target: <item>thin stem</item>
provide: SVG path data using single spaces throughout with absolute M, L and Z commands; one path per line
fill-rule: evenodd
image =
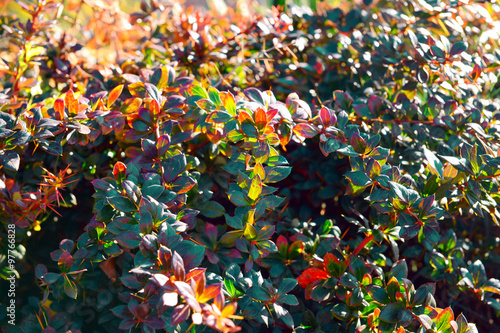
M 375 235 L 371 234 L 364 239 L 352 253 L 351 256 L 359 254 L 359 253 L 369 242 L 373 240 L 374 236 Z

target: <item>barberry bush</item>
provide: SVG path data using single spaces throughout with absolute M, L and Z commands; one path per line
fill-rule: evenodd
M 460 333 L 496 330 L 500 313 L 500 193 L 499 32 L 500 6 L 494 2 L 417 0 L 345 2 L 340 8 L 321 2 L 310 7 L 291 5 L 256 11 L 240 2 L 237 9 L 202 12 L 175 3 L 150 0 L 131 11 L 123 11 L 118 1 L 86 1 L 20 0 L 3 2 L 0 95 L 0 231 L 2 278 L 17 277 L 15 319 L 6 311 L 10 296 L 2 294 L 2 332 L 279 332 L 437 332 Z

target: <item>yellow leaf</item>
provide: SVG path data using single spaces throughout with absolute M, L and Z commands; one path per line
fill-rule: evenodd
M 255 175 L 252 180 L 250 186 L 248 196 L 250 199 L 254 201 L 258 199 L 262 191 L 262 181 L 260 176 L 259 175 Z
M 253 170 L 254 174 L 259 176 L 261 179 L 265 179 L 265 171 L 261 163 L 256 163 L 256 164 Z

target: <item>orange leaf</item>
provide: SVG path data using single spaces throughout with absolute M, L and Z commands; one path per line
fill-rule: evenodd
M 251 116 L 248 112 L 244 111 L 240 111 L 238 114 L 238 121 L 242 124 L 246 122 L 250 123 L 254 123 L 254 122 Z
M 121 85 L 119 85 L 113 89 L 110 93 L 108 97 L 107 106 L 108 108 L 111 107 L 121 94 L 123 90 L 123 84 Z
M 155 117 L 156 116 L 160 113 L 160 107 L 157 101 L 156 100 L 152 100 L 149 105 L 149 109 Z
M 65 104 L 63 100 L 62 99 L 58 99 L 54 102 L 54 106 L 53 107 L 55 112 L 55 116 L 56 120 L 63 120 L 64 118 L 64 110 Z
M 221 284 L 213 284 L 215 285 L 211 285 L 204 289 L 203 293 L 198 297 L 198 301 L 201 303 L 205 303 L 217 296 L 220 293 L 221 289 Z
M 298 123 L 293 129 L 294 133 L 305 138 L 311 138 L 315 136 L 318 132 L 309 124 L 303 123 Z
M 78 100 L 74 100 L 69 104 L 68 105 L 68 110 L 70 115 L 74 115 L 78 114 L 79 110 L 79 104 Z
M 138 110 L 140 107 L 142 103 L 142 99 L 133 97 L 126 100 L 125 101 L 122 106 L 120 110 L 122 112 L 127 114 L 132 113 Z
M 73 102 L 75 101 L 75 97 L 73 92 L 71 89 L 67 91 L 65 97 L 65 102 L 68 106 Z
M 196 281 L 197 281 L 201 278 L 200 275 L 205 274 L 206 269 L 204 268 L 195 268 L 191 270 L 186 274 L 186 279 L 185 277 L 186 282 L 188 282 L 192 279 L 194 279 Z
M 120 180 L 118 179 L 126 176 L 125 175 L 127 168 L 125 164 L 121 162 L 117 162 L 114 166 L 113 171 L 113 175 L 116 180 Z
M 255 115 L 255 122 L 256 126 L 260 132 L 263 128 L 265 128 L 267 124 L 267 120 L 266 113 L 263 108 L 258 108 L 255 112 L 254 117 Z
M 237 303 L 228 303 L 221 312 L 221 317 L 226 318 L 232 315 L 236 312 L 237 307 Z
M 115 258 L 111 258 L 99 264 L 99 266 L 110 280 L 113 282 L 117 281 L 116 280 L 116 275 Z

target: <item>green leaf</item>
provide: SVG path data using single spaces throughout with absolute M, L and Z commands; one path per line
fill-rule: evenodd
M 165 189 L 165 187 L 161 185 L 150 185 L 148 186 L 144 185 L 142 189 L 144 197 L 145 197 L 149 196 L 155 199 L 158 199 L 164 191 Z
M 437 330 L 439 331 L 445 329 L 449 327 L 451 322 L 454 318 L 454 315 L 452 310 L 449 306 L 439 313 L 435 320 L 436 322 Z
M 398 317 L 399 321 L 404 322 L 406 323 L 411 321 L 413 318 L 412 313 L 411 311 L 407 309 L 403 309 L 403 310 L 399 312 Z
M 192 85 L 191 87 L 190 85 L 189 92 L 190 94 L 195 96 L 199 96 L 204 99 L 210 98 L 204 88 L 198 85 Z
M 236 116 L 236 106 L 234 97 L 232 93 L 230 92 L 222 92 L 224 93 L 220 93 L 221 101 L 223 105 L 227 112 L 233 116 Z
M 418 193 L 417 192 L 402 185 L 398 183 L 392 181 L 388 181 L 392 196 L 395 197 L 401 201 L 410 204 L 416 201 L 419 197 Z
M 254 124 L 248 123 L 243 123 L 242 125 L 241 123 L 241 128 L 244 134 L 249 137 L 254 138 L 258 138 L 259 136 L 259 134 L 257 129 Z
M 399 318 L 398 317 L 399 313 L 406 307 L 401 303 L 390 303 L 383 308 L 379 315 L 380 320 L 390 323 L 394 323 L 398 322 Z
M 441 179 L 443 179 L 443 165 L 439 159 L 437 158 L 435 154 L 424 146 L 423 151 L 424 149 L 424 154 L 428 162 L 428 167 L 431 173 L 437 176 Z
M 349 319 L 351 316 L 349 309 L 346 304 L 342 303 L 339 303 L 332 307 L 332 313 L 337 319 L 345 321 L 349 320 Z
M 233 230 L 235 231 L 230 231 L 226 233 L 220 238 L 219 243 L 223 245 L 234 246 L 234 243 L 235 241 L 243 236 L 243 231 L 241 230 Z
M 244 207 L 251 206 L 251 204 L 245 197 L 243 193 L 237 184 L 235 189 L 230 187 L 228 194 L 229 200 L 235 205 L 239 207 Z
M 271 297 L 267 291 L 264 288 L 257 285 L 254 285 L 248 289 L 246 293 L 248 296 L 260 301 L 264 301 L 264 302 L 268 301 L 272 298 Z
M 276 166 L 274 167 L 269 168 L 267 167 L 265 168 L 266 178 L 263 183 L 275 183 L 280 181 L 286 178 L 291 172 L 291 167 L 285 166 Z
M 400 291 L 400 286 L 398 281 L 396 278 L 392 277 L 387 284 L 386 289 L 388 295 L 391 300 L 395 300 L 396 293 Z
M 285 304 L 294 306 L 299 304 L 299 302 L 296 296 L 294 295 L 282 295 L 278 298 L 278 302 L 284 303 Z
M 284 309 L 280 304 L 276 303 L 274 303 L 273 306 L 277 316 L 279 318 L 289 327 L 294 327 L 294 324 L 293 319 L 291 315 L 288 310 Z
M 298 283 L 298 282 L 296 279 L 286 278 L 282 280 L 278 287 L 278 292 L 281 294 L 285 294 L 293 290 Z
M 352 274 L 345 272 L 340 278 L 340 284 L 348 288 L 355 288 L 359 286 L 359 283 L 355 276 L 352 275 Z
M 226 290 L 232 298 L 236 296 L 236 288 L 235 288 L 233 280 L 228 278 L 225 278 L 224 281 L 224 286 Z
M 200 214 L 206 217 L 211 218 L 216 218 L 221 216 L 225 214 L 225 209 L 220 203 L 211 200 L 203 204 L 196 207 L 196 209 L 200 211 Z
M 5 169 L 13 171 L 17 171 L 19 169 L 20 163 L 20 158 L 18 154 L 14 152 L 9 152 L 2 155 L 0 155 L 0 167 L 4 167 Z
M 225 123 L 234 118 L 228 112 L 220 111 L 213 111 L 207 116 L 206 121 L 208 123 L 217 123 L 217 124 L 221 123 Z
M 321 286 L 318 286 L 314 288 L 311 293 L 311 297 L 314 301 L 319 302 L 324 302 L 331 298 L 332 294 L 332 290 L 330 289 L 325 288 Z
M 124 231 L 116 236 L 116 240 L 120 246 L 124 248 L 133 249 L 138 247 L 141 241 L 141 239 L 137 233 L 133 231 Z
M 142 196 L 141 190 L 139 188 L 133 181 L 129 180 L 123 180 L 122 185 L 123 189 L 126 191 L 127 195 L 131 200 L 137 204 L 138 204 Z
M 374 300 L 380 303 L 385 304 L 389 303 L 390 301 L 387 293 L 385 289 L 377 285 L 371 285 L 367 288 L 368 292 Z
M 61 276 L 60 274 L 54 273 L 49 272 L 49 273 L 44 274 L 41 278 L 42 281 L 47 284 L 51 284 L 56 282 L 57 281 L 58 281 Z
M 258 239 L 261 240 L 269 239 L 274 233 L 275 231 L 275 226 L 273 225 L 268 225 L 259 230 L 258 235 Z
M 361 138 L 359 134 L 356 132 L 354 132 L 350 139 L 350 143 L 352 147 L 354 150 L 355 151 L 360 154 L 364 154 L 366 151 L 366 144 L 363 138 Z
M 235 229 L 240 230 L 238 229 L 243 229 L 243 224 L 242 220 L 238 217 L 237 216 L 233 217 L 229 216 L 228 214 L 224 214 L 226 222 L 226 224 Z
M 68 277 L 66 276 L 64 279 L 64 290 L 67 296 L 71 298 L 76 299 L 77 297 L 77 287 L 75 283 Z
M 216 88 L 212 87 L 209 87 L 208 94 L 210 100 L 217 106 L 221 105 L 220 93 L 219 92 Z
M 54 141 L 50 141 L 43 139 L 39 140 L 38 139 L 39 147 L 48 153 L 54 155 L 58 156 L 62 156 L 62 147 L 60 142 Z
M 368 186 L 374 182 L 368 177 L 364 171 L 350 171 L 346 173 L 345 177 L 349 179 L 353 184 L 360 187 L 364 187 Z
M 454 43 L 450 51 L 450 56 L 453 56 L 458 55 L 467 50 L 468 45 L 467 44 L 465 41 L 459 41 L 455 43 Z
M 400 260 L 394 264 L 389 273 L 389 278 L 394 277 L 399 280 L 402 280 L 403 278 L 407 278 L 408 270 L 408 268 L 405 260 L 403 259 L 404 260 Z
M 423 226 L 423 234 L 425 237 L 425 239 L 429 240 L 431 243 L 436 244 L 438 243 L 441 237 L 437 231 L 435 229 L 428 226 Z
M 358 281 L 362 280 L 366 272 L 366 266 L 363 260 L 356 256 L 352 256 L 349 265 L 351 271 Z
M 137 211 L 137 207 L 128 199 L 121 196 L 115 196 L 111 197 L 108 197 L 107 199 L 110 205 L 115 209 L 122 212 L 127 213 L 135 212 Z

